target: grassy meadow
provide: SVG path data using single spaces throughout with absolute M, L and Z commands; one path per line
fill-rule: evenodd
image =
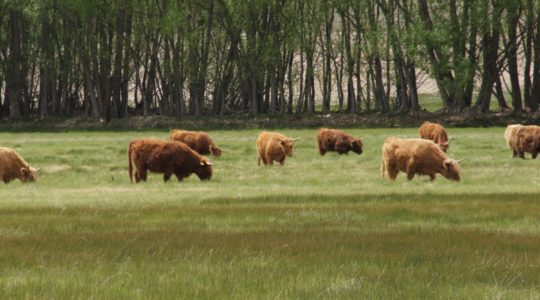
M 194 175 L 183 182 L 163 182 L 161 174 L 150 174 L 148 182 L 132 185 L 128 179 L 126 149 L 129 140 L 142 137 L 168 138 L 168 131 L 113 132 L 0 133 L 0 145 L 15 148 L 33 166 L 41 168 L 39 183 L 23 184 L 18 181 L 0 187 L 0 298 L 55 298 L 138 299 L 161 298 L 214 299 L 272 299 L 295 298 L 309 299 L 386 298 L 402 299 L 435 298 L 540 298 L 540 160 L 512 159 L 503 139 L 504 128 L 450 128 L 451 143 L 449 153 L 452 158 L 461 159 L 462 182 L 451 182 L 440 176 L 432 183 L 425 175 L 408 182 L 403 172 L 394 183 L 380 175 L 381 146 L 385 136 L 417 137 L 417 129 L 353 129 L 347 131 L 365 138 L 365 152 L 361 155 L 340 156 L 330 153 L 321 158 L 316 151 L 315 130 L 282 130 L 286 135 L 302 138 L 284 166 L 258 167 L 255 145 L 258 130 L 209 132 L 227 153 L 213 160 L 216 164 L 212 181 L 202 182 Z

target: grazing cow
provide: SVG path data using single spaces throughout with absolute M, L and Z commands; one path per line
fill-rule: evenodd
M 394 137 L 390 137 L 385 139 L 382 150 L 382 164 L 381 169 L 383 178 L 386 172 L 390 179 L 394 180 L 400 171 L 406 172 L 408 180 L 412 180 L 416 174 L 421 175 L 428 175 L 432 181 L 435 179 L 436 173 L 440 173 L 445 177 L 451 180 L 460 181 L 460 169 L 457 160 L 449 159 L 439 146 L 430 140 L 420 139 L 402 139 Z
M 540 151 L 540 126 L 530 125 L 526 126 L 517 127 L 514 131 L 513 143 L 514 142 L 513 152 L 518 156 L 524 159 L 525 158 L 524 153 L 531 153 L 533 159 L 535 159 Z
M 439 145 L 444 152 L 447 152 L 449 146 L 448 137 L 446 130 L 443 126 L 437 123 L 433 123 L 426 120 L 419 129 L 420 138 L 430 140 L 434 142 Z
M 340 130 L 334 129 L 321 128 L 317 132 L 317 139 L 319 151 L 320 155 L 325 155 L 329 151 L 334 151 L 341 155 L 342 154 L 348 154 L 349 151 L 352 151 L 360 155 L 363 151 L 363 142 L 360 138 L 356 138 Z
M 506 142 L 508 146 L 513 152 L 512 158 L 513 157 L 517 156 L 518 152 L 518 132 L 520 128 L 524 127 L 526 127 L 520 124 L 510 124 L 512 125 L 508 125 L 506 129 L 504 134 Z
M 6 184 L 15 179 L 18 179 L 22 182 L 32 182 L 37 180 L 38 176 L 37 169 L 30 167 L 28 163 L 16 152 L 12 149 L 3 147 L 0 147 L 0 180 L 4 181 Z
M 258 159 L 258 165 L 260 165 L 261 159 L 265 165 L 273 165 L 273 161 L 278 161 L 283 167 L 285 159 L 288 155 L 290 158 L 293 154 L 293 150 L 294 142 L 300 138 L 289 138 L 279 133 L 275 132 L 268 132 L 264 131 L 260 133 L 260 134 L 256 142 L 257 147 L 259 156 Z
M 209 180 L 212 175 L 212 164 L 208 159 L 200 155 L 184 143 L 175 141 L 143 140 L 135 140 L 129 143 L 128 151 L 129 169 L 129 177 L 133 183 L 133 163 L 136 169 L 134 175 L 136 183 L 141 180 L 147 181 L 147 171 L 159 173 L 164 173 L 163 181 L 167 182 L 173 174 L 180 181 L 194 173 L 202 180 Z
M 171 129 L 170 134 L 170 141 L 179 141 L 184 143 L 200 154 L 206 155 L 211 154 L 215 156 L 221 156 L 223 150 L 216 146 L 210 137 L 206 132 L 194 131 L 190 131 L 175 129 Z

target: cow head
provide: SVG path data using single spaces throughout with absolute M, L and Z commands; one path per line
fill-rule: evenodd
M 37 180 L 38 178 L 38 174 L 37 172 L 38 170 L 29 166 L 28 166 L 21 168 L 21 176 L 20 180 L 23 182 L 33 182 Z
M 443 168 L 441 172 L 442 175 L 448 179 L 458 181 L 460 181 L 460 168 L 458 162 L 458 161 L 451 159 L 446 159 L 443 163 Z
M 212 144 L 210 147 L 210 150 L 212 154 L 213 155 L 218 157 L 222 155 L 223 150 L 216 146 Z
M 213 164 L 208 160 L 206 159 L 202 159 L 199 164 L 198 168 L 196 169 L 195 173 L 199 178 L 201 180 L 208 180 L 211 178 L 212 174 L 212 168 Z
M 282 139 L 280 142 L 280 144 L 284 151 L 287 156 L 291 157 L 293 154 L 293 149 L 295 141 L 299 139 L 300 138 L 285 138 L 287 139 Z
M 447 151 L 449 147 L 449 142 L 447 141 L 445 142 L 443 142 L 439 144 L 441 149 L 445 152 L 447 152 Z
M 359 155 L 363 153 L 363 141 L 360 139 L 354 139 L 350 142 L 351 148 L 351 150 Z

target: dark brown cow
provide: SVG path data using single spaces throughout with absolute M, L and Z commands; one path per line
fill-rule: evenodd
M 4 181 L 6 184 L 15 179 L 18 179 L 22 182 L 32 182 L 37 180 L 38 176 L 37 169 L 30 167 L 28 163 L 16 152 L 12 149 L 3 147 L 0 147 L 0 180 Z
M 285 159 L 288 155 L 290 158 L 293 154 L 293 150 L 294 142 L 299 138 L 289 138 L 279 133 L 275 132 L 268 132 L 264 131 L 260 133 L 260 134 L 256 142 L 257 147 L 259 156 L 258 159 L 258 165 L 260 165 L 261 159 L 264 165 L 273 165 L 273 161 L 278 161 L 283 167 Z
M 352 151 L 360 155 L 363 151 L 363 141 L 359 138 L 354 137 L 340 130 L 334 129 L 322 128 L 317 131 L 317 141 L 320 155 L 324 155 L 327 153 L 325 152 L 334 151 L 340 154 L 348 154 L 349 151 Z
M 447 152 L 449 146 L 448 137 L 446 130 L 443 126 L 437 123 L 433 123 L 426 120 L 419 129 L 419 134 L 422 139 L 427 139 L 432 141 L 439 145 L 444 152 Z
M 213 141 L 208 134 L 209 133 L 198 131 L 190 131 L 175 129 L 171 129 L 170 134 L 170 141 L 179 141 L 184 143 L 200 154 L 206 155 L 211 154 L 215 156 L 221 156 L 223 150 L 216 146 Z
M 147 181 L 147 171 L 159 173 L 164 173 L 163 181 L 167 182 L 173 174 L 177 177 L 180 181 L 194 173 L 202 180 L 209 180 L 212 175 L 212 164 L 208 159 L 200 155 L 185 144 L 177 141 L 139 140 L 135 140 L 129 143 L 128 149 L 129 171 L 130 180 L 133 182 L 133 163 L 136 169 L 134 175 L 136 183 L 141 180 Z
M 449 159 L 439 146 L 430 140 L 420 139 L 402 139 L 394 137 L 390 137 L 385 139 L 382 150 L 382 164 L 381 169 L 383 178 L 386 172 L 390 179 L 394 180 L 397 176 L 399 171 L 406 172 L 408 180 L 412 180 L 416 174 L 429 176 L 431 180 L 435 179 L 437 172 L 449 179 L 459 181 L 460 179 L 460 169 L 457 160 Z

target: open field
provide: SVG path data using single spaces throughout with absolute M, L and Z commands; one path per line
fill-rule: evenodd
M 357 298 L 540 298 L 540 160 L 513 160 L 503 138 L 504 128 L 450 129 L 451 142 L 449 155 L 462 161 L 462 182 L 450 182 L 439 175 L 435 182 L 419 176 L 409 183 L 402 173 L 394 183 L 380 175 L 380 149 L 385 136 L 416 137 L 417 129 L 360 129 L 348 131 L 366 138 L 364 154 L 344 156 L 329 154 L 321 158 L 315 150 L 315 130 L 282 130 L 289 136 L 302 137 L 292 158 L 288 158 L 284 167 L 257 167 L 255 145 L 258 130 L 210 132 L 218 144 L 229 152 L 215 160 L 214 176 L 210 182 L 201 182 L 194 175 L 180 184 L 174 178 L 165 184 L 159 174 L 150 174 L 148 182 L 135 185 L 128 180 L 126 149 L 129 140 L 140 137 L 168 137 L 165 131 L 119 132 L 0 133 L 0 145 L 15 148 L 33 166 L 41 168 L 40 182 L 22 185 L 18 180 L 0 188 L 0 298 L 134 298 L 242 299 L 293 298 L 316 299 Z

